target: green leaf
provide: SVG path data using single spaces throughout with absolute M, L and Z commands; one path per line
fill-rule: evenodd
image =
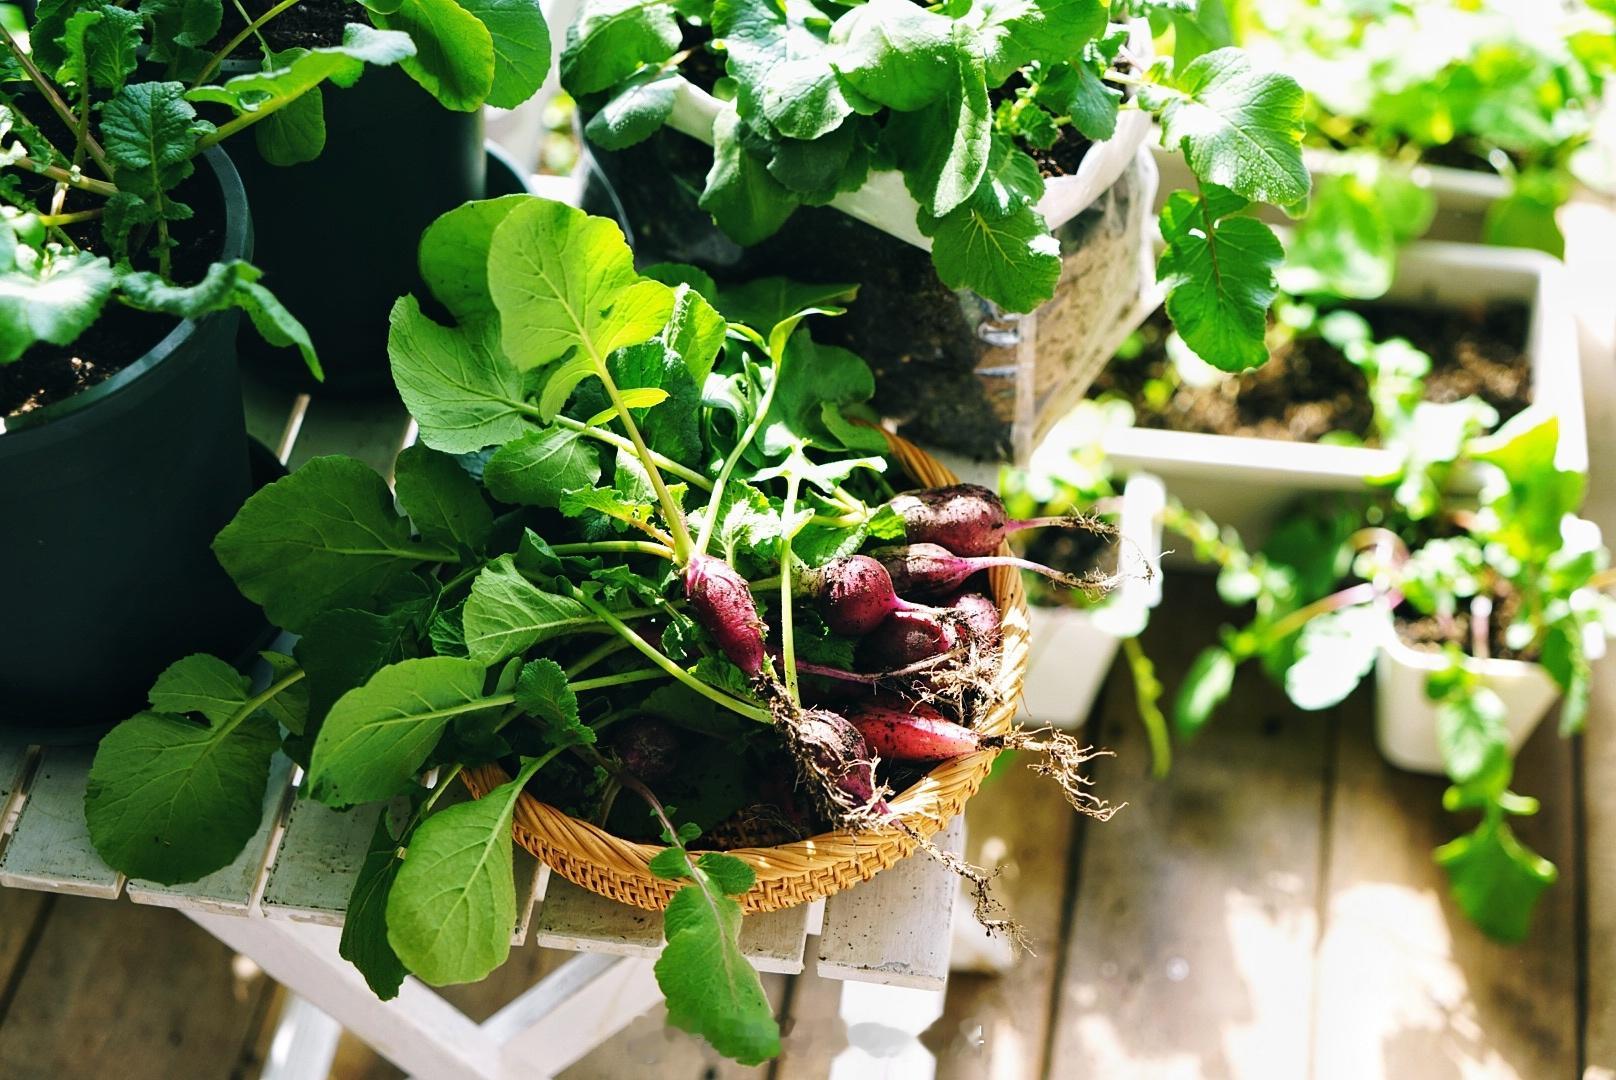
M 330 806 L 346 806 L 389 798 L 406 790 L 427 760 L 448 723 L 456 716 L 483 708 L 486 665 L 471 660 L 448 657 L 427 657 L 402 661 L 379 670 L 364 686 L 348 691 L 332 706 L 316 738 L 309 771 L 311 796 Z
M 1166 311 L 1184 340 L 1200 358 L 1225 371 L 1237 371 L 1263 364 L 1268 356 L 1265 341 L 1267 311 L 1277 292 L 1275 271 L 1285 252 L 1270 227 L 1252 218 L 1225 216 L 1245 205 L 1243 200 L 1220 188 L 1209 187 L 1201 198 L 1187 192 L 1175 192 L 1160 215 L 1160 227 L 1167 247 L 1158 261 L 1158 278 L 1167 285 Z
M 1062 268 L 1059 245 L 1033 206 L 1042 193 L 1043 184 L 1032 159 L 998 139 L 984 179 L 969 202 L 939 220 L 922 216 L 918 224 L 933 240 L 933 263 L 942 281 L 950 287 L 968 287 L 1010 312 L 1029 312 L 1053 296 Z
M 353 886 L 343 923 L 338 954 L 358 969 L 377 998 L 386 1001 L 396 997 L 408 972 L 388 941 L 386 917 L 387 900 L 402 863 L 397 853 L 400 843 L 391 833 L 388 813 L 381 813 L 378 818 L 369 848 Z
M 533 96 L 543 84 L 549 69 L 551 54 L 550 32 L 538 0 L 462 0 L 461 5 L 482 22 L 491 37 L 494 59 L 493 79 L 484 104 L 498 108 L 513 109 Z
M 454 454 L 471 452 L 518 438 L 530 430 L 524 419 L 522 374 L 506 360 L 498 345 L 498 327 L 490 320 L 481 330 L 456 330 L 443 327 L 425 315 L 413 295 L 398 299 L 391 310 L 388 350 L 394 380 L 409 411 L 419 424 L 421 441 L 434 449 Z
M 58 81 L 91 86 L 101 90 L 117 92 L 137 65 L 142 19 L 138 13 L 110 5 L 105 7 L 80 9 L 68 18 L 62 42 L 65 58 L 57 72 Z
M 528 200 L 529 196 L 517 194 L 465 203 L 436 218 L 422 234 L 418 256 L 421 275 L 431 292 L 461 324 L 468 325 L 497 317 L 497 311 L 488 290 L 488 253 L 494 230 L 514 208 Z
M 679 78 L 674 70 L 647 69 L 637 73 L 619 86 L 610 100 L 589 119 L 585 133 L 590 142 L 606 150 L 620 150 L 641 142 L 657 131 L 671 114 Z
M 1535 904 L 1543 891 L 1557 880 L 1556 866 L 1522 845 L 1506 823 L 1488 818 L 1473 831 L 1436 849 L 1435 859 L 1449 874 L 1453 896 L 1465 914 L 1487 934 L 1506 942 L 1519 942 L 1526 938 Z
M 222 0 L 139 0 L 139 14 L 152 25 L 151 46 L 151 59 L 164 62 L 178 58 L 187 50 L 199 49 L 208 45 L 220 32 L 222 17 Z M 36 26 L 35 46 L 40 45 Z M 42 13 L 47 5 L 40 4 Z
M 1232 688 L 1237 665 L 1234 657 L 1228 650 L 1218 646 L 1211 646 L 1199 653 L 1187 671 L 1174 701 L 1173 714 L 1174 725 L 1181 737 L 1188 738 L 1199 732 L 1211 718 L 1212 714 L 1227 698 Z
M 667 943 L 653 970 L 667 1002 L 669 1023 L 706 1039 L 721 1053 L 745 1065 L 755 1065 L 779 1054 L 779 1030 L 758 976 L 739 948 L 741 907 L 727 894 L 745 892 L 754 881 L 750 868 L 734 857 L 709 852 L 692 865 L 682 851 L 691 884 L 676 892 L 664 913 L 664 930 Z M 662 861 L 662 870 L 672 872 L 675 864 L 672 858 Z
M 619 350 L 611 355 L 607 365 L 649 448 L 692 467 L 701 463 L 702 447 L 699 422 L 702 395 L 683 362 L 658 339 Z M 592 425 L 617 415 L 600 387 L 592 384 L 579 393 L 576 403 L 581 410 L 597 412 L 588 422 Z
M 849 283 L 802 283 L 783 277 L 753 278 L 738 285 L 725 287 L 717 296 L 716 306 L 728 320 L 753 328 L 767 339 L 776 326 L 805 311 L 838 307 L 852 302 L 857 297 L 858 285 Z
M 384 614 L 350 607 L 327 610 L 312 621 L 295 646 L 294 654 L 305 671 L 309 689 L 309 714 L 316 722 L 324 719 L 332 705 L 345 693 L 364 684 L 383 667 L 403 659 L 403 646 L 418 634 L 418 620 L 424 612 L 421 605 L 407 605 Z
M 487 565 L 474 581 L 464 612 L 465 640 L 471 657 L 487 667 L 552 638 L 598 628 L 600 624 L 582 604 L 571 598 L 542 591 L 518 572 L 512 555 L 505 555 Z
M 1080 62 L 1059 67 L 1039 84 L 1036 96 L 1038 103 L 1060 114 L 1069 116 L 1074 127 L 1087 138 L 1098 141 L 1108 139 L 1114 135 L 1122 95 L 1120 89 L 1103 82 L 1091 65 Z
M 372 10 L 371 19 L 378 27 L 406 32 L 415 45 L 415 55 L 403 60 L 402 65 L 412 78 L 449 110 L 468 112 L 480 108 L 493 93 L 496 67 L 494 43 L 489 27 L 470 11 L 453 0 L 403 0 L 394 11 L 385 14 Z
M 907 188 L 925 213 L 940 218 L 969 200 L 986 170 L 991 147 L 992 111 L 988 100 L 982 56 L 962 26 L 956 26 L 956 48 L 948 65 L 948 84 L 942 96 L 919 110 L 892 114 L 884 133 L 903 172 Z
M 681 283 L 675 287 L 672 313 L 662 335 L 662 342 L 682 359 L 695 386 L 702 387 L 727 336 L 728 328 L 726 320 L 697 289 L 688 284 Z
M 984 0 L 973 8 L 966 21 L 975 27 L 975 36 L 986 59 L 986 73 L 989 86 L 998 86 L 1031 61 L 1058 62 L 1078 56 L 1084 45 L 1104 31 L 1107 21 L 1107 7 L 1104 0 Z
M 639 277 L 634 271 L 632 254 L 616 224 L 553 201 L 533 198 L 514 208 L 495 229 L 489 251 L 489 289 L 500 315 L 504 352 L 519 369 L 531 370 L 561 359 L 575 348 L 602 363 L 613 350 L 650 339 L 664 327 L 672 310 L 672 291 L 666 285 Z
M 306 730 L 309 713 L 309 684 L 306 676 L 279 691 L 260 711 L 294 736 L 302 735 Z M 278 652 L 264 650 L 259 655 L 270 668 L 270 682 L 282 682 L 297 672 L 300 664 L 292 657 Z
M 550 746 L 559 747 L 577 744 L 593 744 L 596 740 L 596 732 L 580 721 L 576 694 L 569 685 L 565 671 L 552 659 L 541 659 L 525 664 L 518 678 L 515 691 L 517 704 L 528 714 L 544 723 L 543 732 Z
M 454 458 L 421 445 L 413 445 L 400 453 L 395 465 L 395 488 L 397 500 L 426 541 L 479 551 L 486 546 L 493 527 L 493 516 L 477 485 Z
M 1371 670 L 1386 630 L 1386 616 L 1380 608 L 1373 606 L 1357 606 L 1319 615 L 1308 621 L 1297 637 L 1294 662 L 1285 672 L 1285 689 L 1292 702 L 1299 708 L 1311 711 L 1330 707 L 1344 700 Z
M 295 472 L 255 493 L 213 542 L 213 550 L 242 593 L 261 606 L 278 625 L 295 633 L 304 631 L 315 618 L 330 608 L 363 606 L 427 558 L 444 553 L 412 543 L 408 521 L 394 513 L 392 495 L 383 479 L 365 464 L 348 458 L 331 456 L 312 459 Z
M 586 0 L 567 36 L 567 44 L 560 61 L 561 83 L 572 96 L 579 97 L 618 86 L 643 65 L 658 65 L 678 52 L 683 37 L 669 0 Z
M 1457 784 L 1464 785 L 1479 781 L 1486 777 L 1501 777 L 1501 788 L 1511 772 L 1507 709 L 1497 694 L 1484 686 L 1462 686 L 1456 692 L 1447 694 L 1437 707 L 1437 739 L 1448 775 Z
M 322 92 L 312 91 L 303 94 L 253 125 L 256 150 L 266 162 L 280 167 L 311 161 L 318 157 L 324 148 L 326 133 Z
M 598 452 L 588 439 L 576 432 L 560 428 L 531 431 L 501 446 L 484 466 L 484 482 L 491 494 L 502 502 L 559 508 L 562 496 L 569 491 L 591 487 L 600 479 L 601 469 Z
M 1229 189 L 1250 200 L 1289 206 L 1307 196 L 1310 178 L 1301 158 L 1302 114 L 1305 96 L 1295 80 L 1286 75 L 1256 71 L 1240 48 L 1223 48 L 1200 57 L 1176 76 L 1176 91 L 1154 86 L 1144 88 L 1142 101 L 1160 114 L 1164 146 L 1181 149 L 1192 171 L 1203 182 Z
M 259 281 L 263 271 L 241 259 L 211 264 L 202 281 L 190 286 L 173 285 L 152 272 L 127 272 L 119 279 L 119 288 L 133 307 L 189 319 L 197 319 L 214 312 L 237 308 L 245 312 L 255 327 L 269 344 L 280 347 L 297 346 L 310 371 L 318 378 L 323 376 L 312 342 L 305 328 Z
M 711 215 L 722 231 L 739 245 L 748 246 L 758 243 L 777 232 L 796 209 L 798 202 L 794 195 L 769 173 L 767 162 L 747 150 L 745 123 L 738 115 L 726 111 L 719 114 L 714 124 L 713 162 L 698 204 Z
M 248 700 L 251 681 L 229 664 L 211 655 L 195 654 L 173 663 L 159 675 L 149 693 L 150 704 L 157 712 L 175 714 L 199 713 L 211 724 L 223 724 Z
M 830 35 L 835 47 L 830 61 L 843 78 L 867 98 L 898 111 L 913 111 L 942 96 L 948 90 L 953 73 L 953 20 L 905 0 L 868 0 L 837 20 Z
M 529 760 L 515 779 L 479 799 L 432 813 L 416 830 L 388 896 L 385 916 L 389 943 L 407 969 L 432 986 L 478 981 L 508 958 L 516 917 L 511 827 L 514 804 L 532 773 L 545 759 Z
M 725 51 L 727 70 L 736 81 L 738 116 L 758 130 L 774 129 L 791 138 L 815 139 L 834 129 L 854 110 L 831 63 L 832 52 L 825 41 L 828 17 L 807 0 L 715 0 L 712 9 L 712 32 Z
M 193 107 L 185 99 L 185 86 L 178 82 L 148 82 L 125 85 L 102 106 L 101 129 L 103 148 L 113 168 L 113 179 L 120 189 L 146 199 L 157 199 L 191 174 L 200 139 L 213 131 L 213 125 L 199 119 Z
M 799 445 L 819 445 L 832 449 L 840 449 L 840 440 L 830 433 L 820 417 L 825 404 L 837 407 L 867 402 L 874 394 L 874 378 L 867 364 L 859 356 L 837 346 L 817 344 L 805 333 L 797 333 L 788 342 L 779 375 L 780 381 L 760 432 L 759 444 L 768 455 L 780 455 Z
M 19 270 L 0 271 L 0 363 L 14 361 L 39 340 L 59 345 L 70 344 L 96 320 L 118 280 L 109 259 L 80 252 L 55 256 L 46 261 L 42 272 L 37 274 Z
M 97 852 L 114 868 L 132 877 L 169 884 L 195 880 L 231 863 L 255 833 L 261 820 L 271 757 L 280 744 L 275 721 L 261 711 L 242 717 L 243 706 L 221 721 L 206 726 L 174 714 L 144 711 L 119 724 L 100 741 L 85 790 L 85 820 Z

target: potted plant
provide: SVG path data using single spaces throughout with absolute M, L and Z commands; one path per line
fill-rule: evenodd
M 1145 473 L 1134 474 L 1121 482 L 1099 444 L 1105 428 L 1128 421 L 1126 406 L 1086 402 L 1057 424 L 1039 446 L 1025 470 L 1005 469 L 999 486 L 1008 512 L 1016 519 L 1046 519 L 1075 514 L 1092 529 L 1045 530 L 1028 534 L 1014 545 L 1022 556 L 1090 583 L 1087 589 L 1072 590 L 1032 570 L 1024 574 L 1031 617 L 1031 646 L 1022 702 L 1022 713 L 1034 721 L 1064 727 L 1082 726 L 1122 642 L 1133 657 L 1136 639 L 1160 598 L 1160 513 L 1166 496 L 1159 480 Z M 1165 727 L 1156 732 L 1152 747 L 1165 746 Z M 1161 768 L 1165 768 L 1165 753 L 1157 752 Z
M 288 309 L 302 321 L 328 361 L 323 393 L 362 394 L 391 389 L 385 349 L 387 311 L 396 295 L 420 287 L 414 268 L 414 242 L 434 217 L 487 191 L 481 108 L 486 104 L 514 107 L 537 91 L 549 69 L 552 48 L 538 0 L 467 6 L 450 0 L 364 5 L 343 0 L 246 0 L 242 5 L 203 3 L 174 39 L 149 50 L 148 65 L 163 78 L 184 82 L 198 103 L 220 103 L 254 116 L 254 134 L 234 154 L 254 219 L 257 263 Z M 393 65 L 378 67 L 355 85 L 328 94 L 316 89 L 289 99 L 273 91 L 280 70 L 308 50 L 340 46 L 350 22 L 408 35 L 416 49 Z M 256 336 L 243 334 L 238 347 L 255 372 L 276 383 L 308 391 L 315 383 Z M 43 63 L 59 63 L 61 27 L 77 5 L 69 0 L 43 3 L 32 36 Z M 364 210 L 357 211 L 350 193 L 365 191 Z M 311 243 L 327 255 L 311 258 Z
M 299 53 L 252 90 L 140 77 L 137 55 L 174 48 L 184 29 L 160 17 L 109 7 L 74 11 L 54 41 L 36 25 L 33 54 L 4 33 L 12 78 L 0 92 L 5 299 L 0 305 L 0 351 L 6 395 L 0 439 L 0 494 L 11 616 L 3 633 L 7 724 L 37 727 L 46 740 L 65 738 L 71 728 L 95 733 L 126 712 L 163 664 L 193 649 L 244 650 L 264 624 L 237 598 L 208 551 L 208 541 L 253 488 L 232 340 L 240 311 L 271 344 L 298 347 L 313 372 L 319 370 L 308 335 L 263 283 L 250 258 L 252 231 L 238 177 L 217 143 L 278 113 L 322 82 L 351 83 L 367 64 L 395 64 L 414 52 L 407 35 L 354 25 L 341 44 Z M 233 101 L 240 112 L 221 126 L 200 118 L 193 101 Z
M 1118 321 L 1131 316 L 1139 290 L 1144 203 L 1138 184 L 1116 185 L 1150 114 L 1159 118 L 1205 188 L 1175 197 L 1169 253 L 1158 269 L 1188 340 L 1212 362 L 1235 369 L 1262 362 L 1261 325 L 1280 245 L 1262 224 L 1236 215 L 1252 200 L 1291 203 L 1306 195 L 1308 179 L 1299 157 L 1301 99 L 1291 79 L 1259 73 L 1234 49 L 1201 58 L 1174 73 L 1165 61 L 1151 65 L 1127 27 L 1128 9 L 1094 4 L 987 4 L 935 11 L 897 0 L 826 13 L 807 5 L 785 12 L 760 0 L 731 6 L 649 4 L 625 18 L 610 4 L 584 4 L 562 60 L 562 82 L 591 117 L 585 130 L 610 198 L 645 259 L 688 258 L 721 277 L 811 267 L 861 286 L 861 303 L 836 339 L 869 357 L 877 373 L 877 405 L 931 443 L 978 457 L 1025 456 L 1049 424 L 1068 410 L 1104 359 Z M 1238 289 L 1214 281 L 1212 249 L 1240 271 Z M 1206 217 L 1216 223 L 1208 234 L 1190 224 Z
M 1578 517 L 1586 475 L 1557 466 L 1557 418 L 1535 408 L 1482 435 L 1487 419 L 1471 402 L 1444 406 L 1459 422 L 1447 425 L 1449 449 L 1433 457 L 1411 454 L 1387 498 L 1330 505 L 1312 514 L 1293 514 L 1261 554 L 1249 555 L 1235 534 L 1174 506 L 1167 525 L 1192 538 L 1197 554 L 1220 565 L 1220 592 L 1233 603 L 1255 603 L 1255 618 L 1244 627 L 1229 628 L 1195 660 L 1174 702 L 1174 725 L 1187 736 L 1205 724 L 1228 693 L 1238 665 L 1256 658 L 1301 709 L 1321 709 L 1340 702 L 1372 669 L 1376 674 L 1376 737 L 1383 754 L 1396 766 L 1450 777 L 1444 805 L 1455 812 L 1480 811 L 1478 825 L 1434 854 L 1449 872 L 1457 904 L 1485 931 L 1508 941 L 1525 937 L 1535 899 L 1555 878 L 1555 867 L 1521 845 L 1508 826 L 1509 816 L 1534 813 L 1538 803 L 1509 790 L 1513 755 L 1558 699 L 1563 733 L 1580 732 L 1586 715 L 1591 661 L 1601 655 L 1614 609 L 1599 590 L 1609 583 L 1609 557 L 1595 525 Z M 1455 494 L 1450 480 L 1466 467 L 1482 475 L 1479 496 Z
M 101 740 L 86 788 L 86 822 L 98 851 L 131 877 L 187 881 L 229 863 L 258 826 L 270 759 L 281 746 L 307 768 L 306 796 L 336 807 L 401 799 L 401 829 L 380 825 L 345 920 L 342 949 L 384 998 L 411 972 L 434 985 L 479 979 L 506 958 L 515 914 L 511 830 L 556 872 L 629 902 L 666 910 L 667 946 L 656 966 L 673 1021 L 747 1064 L 778 1052 L 778 1030 L 755 973 L 738 953 L 739 913 L 806 902 L 866 877 L 918 847 L 946 861 L 973 883 L 990 918 L 986 874 L 936 850 L 928 840 L 978 787 L 999 748 L 1027 749 L 1083 810 L 1105 814 L 1080 773 L 1090 753 L 1068 737 L 1011 726 L 1026 653 L 1025 601 L 1002 538 L 1015 528 L 990 490 L 958 486 L 927 454 L 859 420 L 874 385 L 854 354 L 816 342 L 802 321 L 837 313 L 843 289 L 768 279 L 721 291 L 688 266 L 639 274 L 615 225 L 548 199 L 514 196 L 462 205 L 429 227 L 420 244 L 423 279 L 452 322 L 437 322 L 412 295 L 394 305 L 390 351 L 400 392 L 419 423 L 422 443 L 399 457 L 395 495 L 369 467 L 345 457 L 319 457 L 254 495 L 215 540 L 216 554 L 244 593 L 299 639 L 292 655 L 267 653 L 268 675 L 257 685 L 220 658 L 198 654 L 171 665 L 150 688 L 150 704 Z M 479 799 L 443 808 L 439 799 L 459 774 Z M 923 489 L 898 494 L 900 468 Z M 432 767 L 440 780 L 429 792 L 416 778 Z

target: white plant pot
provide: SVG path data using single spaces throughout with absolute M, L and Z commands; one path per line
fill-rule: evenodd
M 1437 707 L 1424 692 L 1429 673 L 1446 668 L 1447 661 L 1441 653 L 1415 649 L 1397 639 L 1395 629 L 1389 629 L 1376 658 L 1376 742 L 1383 756 L 1396 767 L 1419 773 L 1442 775 L 1446 772 L 1437 736 Z M 1464 665 L 1503 700 L 1506 710 L 1510 753 L 1518 751 L 1562 693 L 1541 664 L 1501 659 L 1471 660 Z
M 1096 606 L 1087 609 L 1031 606 L 1029 664 L 1024 684 L 1020 718 L 1022 722 L 1076 729 L 1084 724 L 1115 657 L 1121 639 L 1140 633 L 1161 597 L 1160 545 L 1161 537 L 1160 515 L 1166 492 L 1159 478 L 1136 472 L 1125 485 L 1119 525 L 1121 585 Z
M 1220 524 L 1234 527 L 1249 546 L 1259 546 L 1292 499 L 1312 492 L 1361 491 L 1367 479 L 1396 470 L 1397 456 L 1390 450 L 1135 428 L 1107 432 L 1104 447 L 1120 469 L 1153 472 L 1191 509 L 1206 512 Z M 1559 417 L 1560 432 L 1556 464 L 1564 470 L 1586 471 L 1588 456 L 1576 330 L 1563 264 L 1537 251 L 1441 242 L 1419 242 L 1408 245 L 1400 255 L 1396 277 L 1385 300 L 1428 305 L 1434 308 L 1467 306 L 1486 301 L 1519 300 L 1531 308 L 1525 350 L 1531 362 L 1533 403 Z

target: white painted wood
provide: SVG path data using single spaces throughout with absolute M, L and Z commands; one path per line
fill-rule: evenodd
M 0 841 L 9 834 L 24 797 L 24 781 L 36 750 L 26 742 L 19 740 L 7 740 L 0 735 Z
M 540 899 L 543 895 L 548 869 L 518 844 L 514 850 L 514 875 L 517 889 L 518 915 L 513 934 L 513 947 L 524 944 Z
M 355 880 L 361 868 L 382 806 L 363 806 L 339 812 L 307 798 L 294 799 L 262 896 L 262 911 L 271 917 L 340 927 Z
M 786 974 L 797 974 L 802 972 L 810 905 L 804 904 L 778 911 L 751 915 L 743 918 L 740 947 L 754 967 L 763 972 Z
M 828 978 L 878 983 L 924 990 L 943 990 L 948 976 L 952 918 L 957 889 L 955 875 L 922 853 L 917 853 L 860 885 L 827 899 L 819 948 L 818 972 Z M 963 850 L 964 818 L 958 814 L 935 839 L 939 847 L 957 853 Z
M 295 791 L 291 781 L 294 765 L 283 754 L 277 754 L 272 761 L 263 806 L 263 818 L 258 830 L 231 864 L 194 882 L 176 885 L 167 885 L 135 879 L 127 882 L 126 893 L 134 903 L 228 913 L 246 914 L 256 899 L 275 849 L 272 845 L 277 838 Z
M 344 401 L 319 397 L 310 403 L 290 450 L 289 463 L 293 469 L 314 457 L 335 454 L 350 456 L 370 465 L 391 483 L 394 462 L 404 443 L 411 420 L 399 401 Z
M 322 1080 L 329 1075 L 343 1029 L 339 1023 L 306 999 L 293 994 L 284 1006 L 259 1080 Z
M 488 1038 L 501 1045 L 501 1058 L 507 1077 L 551 1077 L 584 1057 L 662 999 L 650 959 L 584 954 L 573 959 L 487 1021 L 482 1030 Z
M 831 1061 L 830 1080 L 932 1080 L 938 1063 L 919 1038 L 944 1012 L 944 995 L 942 991 L 850 981 L 842 984 L 839 1014 L 846 1025 L 848 1045 Z
M 43 751 L 4 855 L 0 857 L 0 886 L 31 889 L 110 899 L 118 897 L 125 878 L 106 866 L 92 846 L 83 814 L 86 778 L 94 753 L 94 747 L 49 748 Z
M 356 969 L 338 956 L 339 931 L 335 928 L 275 919 L 247 918 L 188 910 L 186 915 L 218 939 L 255 961 L 265 972 L 336 1020 L 383 1056 L 421 1080 L 505 1080 L 498 1064 L 498 1047 L 475 1024 L 416 979 L 406 979 L 397 998 L 385 1003 L 375 998 Z

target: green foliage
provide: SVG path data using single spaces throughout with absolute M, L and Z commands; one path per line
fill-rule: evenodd
M 1186 343 L 1205 361 L 1228 372 L 1262 365 L 1269 356 L 1265 342 L 1268 309 L 1277 294 L 1275 270 L 1285 253 L 1270 228 L 1251 218 L 1230 216 L 1245 208 L 1247 201 L 1229 190 L 1208 186 L 1200 196 L 1181 191 L 1173 194 L 1161 212 L 1160 227 L 1166 248 L 1158 264 L 1158 275 L 1167 288 L 1166 311 Z

